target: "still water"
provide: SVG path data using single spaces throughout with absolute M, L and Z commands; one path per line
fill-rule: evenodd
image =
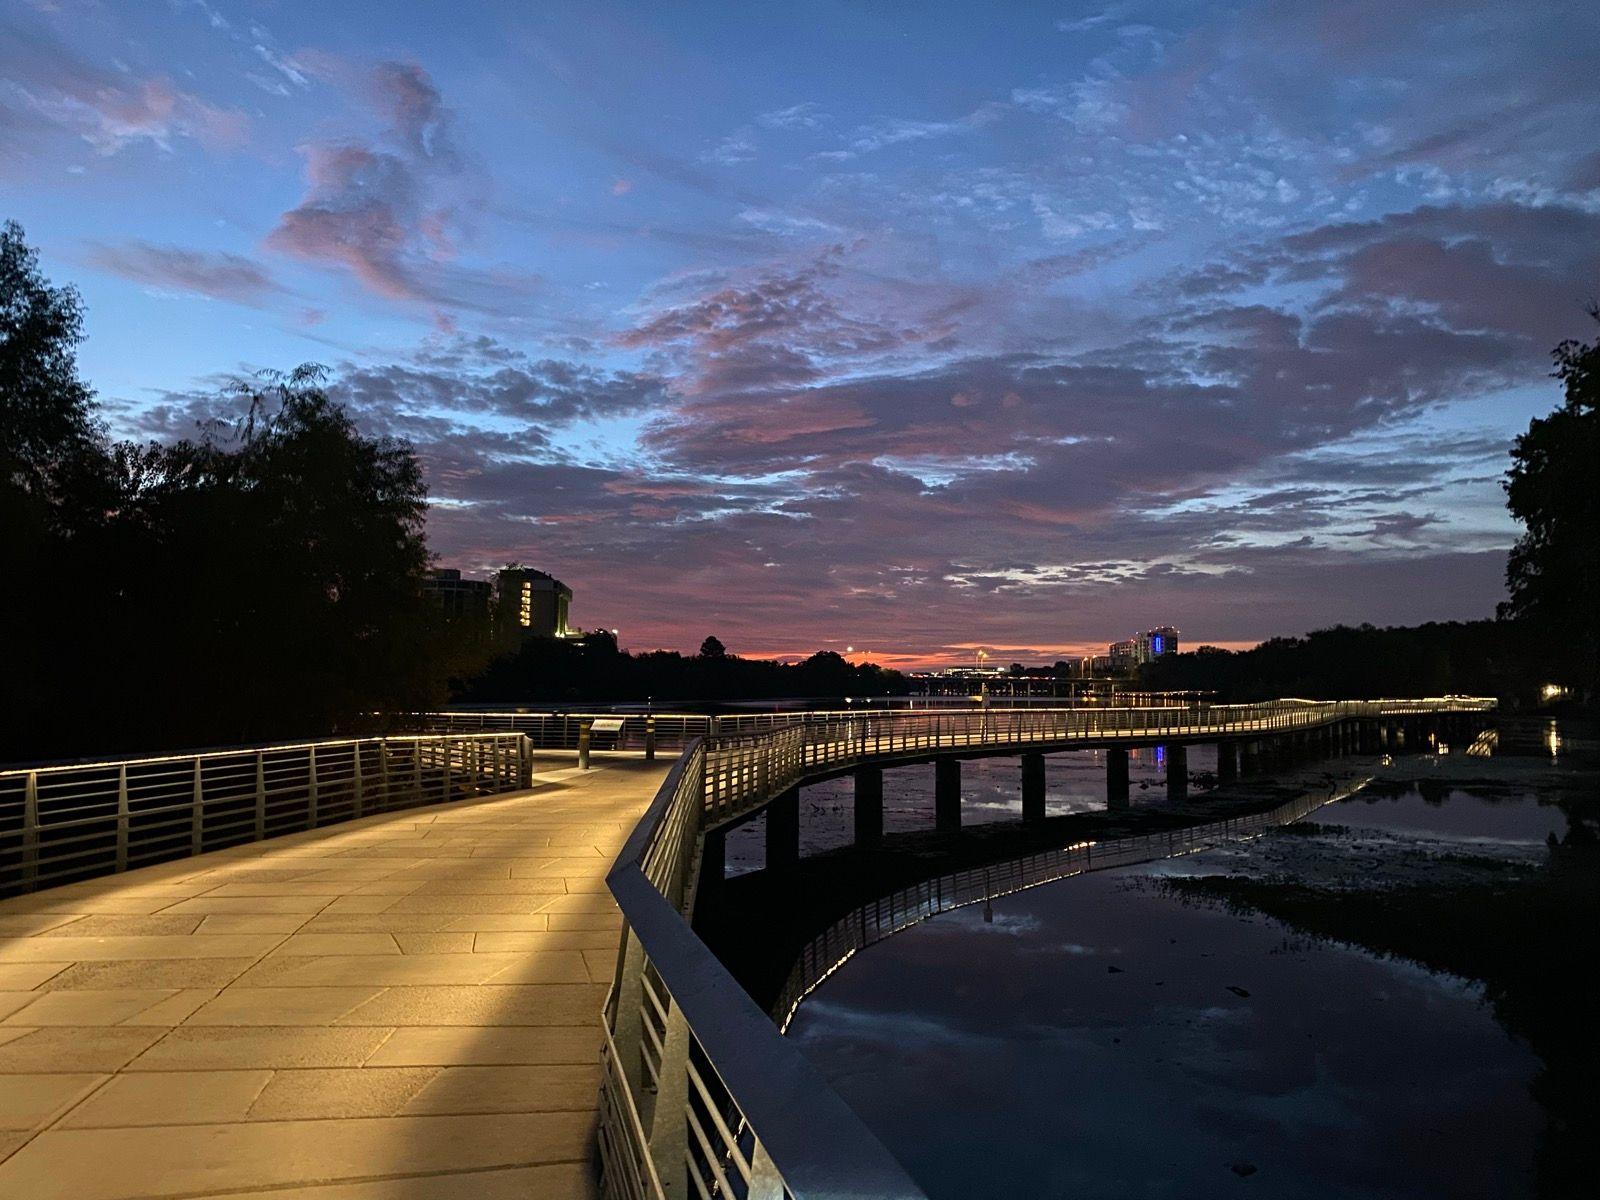
M 1276 919 L 1176 897 L 1156 882 L 1164 872 L 1215 872 L 1204 856 L 1070 879 L 996 902 L 939 916 L 857 956 L 801 1007 L 789 1033 L 936 1200 L 993 1196 L 1085 1197 L 1513 1197 L 1533 1195 L 1533 1167 L 1545 1116 L 1528 1092 L 1541 1061 L 1497 1024 L 1478 985 L 1349 946 L 1306 940 Z M 1398 788 L 1396 796 L 1352 799 L 1322 810 L 1315 821 L 1433 837 L 1534 844 L 1566 823 L 1552 806 Z

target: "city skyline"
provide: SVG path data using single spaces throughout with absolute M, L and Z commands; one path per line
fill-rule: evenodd
M 960 665 L 981 645 L 1001 660 L 1068 657 L 1173 619 L 1189 644 L 1239 647 L 1337 622 L 1394 624 L 1491 616 L 1514 532 L 1499 485 L 1512 437 L 1557 402 L 1547 352 L 1591 327 L 1582 307 L 1600 288 L 1600 86 L 1584 57 L 1600 16 L 1570 4 L 1108 4 L 770 13 L 706 6 L 653 15 L 624 6 L 414 6 L 383 26 L 319 6 L 175 2 L 141 7 L 12 2 L 0 10 L 0 163 L 10 203 L 56 282 L 74 282 L 89 305 L 81 364 L 119 435 L 168 438 L 187 432 L 231 374 L 316 360 L 363 427 L 415 442 L 433 495 L 428 538 L 441 563 L 480 576 L 513 558 L 551 572 L 575 589 L 578 625 L 622 629 L 624 645 L 692 649 L 713 632 L 740 655 L 788 657 L 849 646 L 889 666 Z

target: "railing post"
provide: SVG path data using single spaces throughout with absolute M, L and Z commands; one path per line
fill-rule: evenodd
M 420 737 L 413 739 L 411 743 L 412 751 L 412 788 L 415 801 L 419 804 L 423 799 L 422 772 L 422 742 Z
M 757 1140 L 751 1160 L 751 1176 L 745 1200 L 784 1200 L 789 1195 L 774 1163 L 762 1144 Z
M 353 816 L 358 819 L 364 815 L 364 794 L 363 790 L 362 757 L 363 741 L 358 739 L 352 743 L 353 764 L 352 768 L 353 798 Z
M 686 1157 L 688 1135 L 686 1106 L 690 1084 L 688 1077 L 689 1042 L 690 1035 L 687 1023 L 676 1003 L 669 998 L 664 1041 L 659 1067 L 659 1086 L 650 1117 L 648 1137 L 649 1150 L 667 1200 L 680 1200 L 688 1195 Z
M 644 751 L 646 761 L 654 761 L 656 752 L 656 727 L 655 718 L 652 714 L 646 718 L 645 742 Z
M 25 783 L 22 837 L 22 880 L 24 888 L 31 890 L 37 884 L 39 849 L 39 825 L 37 772 L 29 771 Z
M 191 812 L 191 855 L 201 854 L 203 843 L 203 796 L 202 759 L 197 755 L 194 761 Z
M 630 1091 L 637 1097 L 643 1090 L 641 1059 L 644 954 L 637 937 L 625 925 L 619 950 L 614 997 L 614 1008 L 610 1016 L 613 1041 L 617 1049 L 618 1066 Z
M 264 753 L 258 750 L 255 756 L 255 793 L 254 830 L 255 840 L 264 840 L 265 834 L 266 790 L 264 772 Z
M 314 829 L 318 826 L 319 812 L 319 803 L 316 747 L 313 745 L 308 748 L 308 828 Z
M 392 806 L 389 757 L 390 749 L 388 738 L 384 737 L 377 741 L 379 769 L 379 783 L 381 795 L 379 802 L 382 809 L 387 810 Z
M 119 764 L 116 827 L 115 871 L 124 872 L 128 867 L 129 837 L 129 797 L 127 771 L 127 763 Z

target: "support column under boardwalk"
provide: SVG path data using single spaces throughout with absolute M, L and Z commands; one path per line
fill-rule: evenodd
M 1108 809 L 1114 810 L 1125 809 L 1129 806 L 1129 753 L 1125 748 L 1113 747 L 1106 751 L 1107 767 L 1107 795 Z
M 1025 821 L 1043 821 L 1045 814 L 1045 757 L 1039 753 L 1026 753 L 1021 756 L 1023 817 Z
M 935 809 L 936 829 L 943 831 L 957 831 L 961 825 L 961 764 L 958 758 L 940 758 L 935 760 Z
M 701 857 L 695 901 L 697 907 L 719 903 L 726 873 L 726 837 L 724 829 L 715 829 L 702 834 Z
M 883 770 L 877 767 L 857 767 L 853 773 L 854 787 L 854 825 L 855 841 L 857 845 L 876 845 L 881 843 L 883 832 Z
M 1217 747 L 1217 778 L 1219 783 L 1226 783 L 1234 781 L 1239 774 L 1238 765 L 1238 748 L 1234 742 L 1218 742 Z
M 1172 801 L 1181 801 L 1187 798 L 1188 775 L 1187 764 L 1187 747 L 1180 744 L 1171 744 L 1166 747 L 1166 778 L 1168 799 Z
M 799 787 L 792 787 L 771 802 L 766 811 L 766 865 L 768 869 L 793 867 L 799 859 Z

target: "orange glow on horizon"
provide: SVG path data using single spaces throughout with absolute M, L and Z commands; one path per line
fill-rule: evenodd
M 1046 646 L 1007 646 L 990 643 L 958 643 L 931 650 L 886 650 L 828 647 L 853 664 L 875 663 L 880 666 L 905 671 L 930 671 L 972 666 L 974 652 L 981 648 L 986 652 L 985 667 L 1005 666 L 1018 661 L 1025 666 L 1049 666 L 1058 660 L 1070 660 L 1106 654 L 1108 646 L 1104 643 Z M 746 658 L 798 662 L 818 651 L 771 648 L 737 648 L 730 644 L 728 652 Z M 1247 650 L 1261 644 L 1257 641 L 1185 640 L 1182 644 L 1185 651 L 1204 645 L 1232 651 Z

